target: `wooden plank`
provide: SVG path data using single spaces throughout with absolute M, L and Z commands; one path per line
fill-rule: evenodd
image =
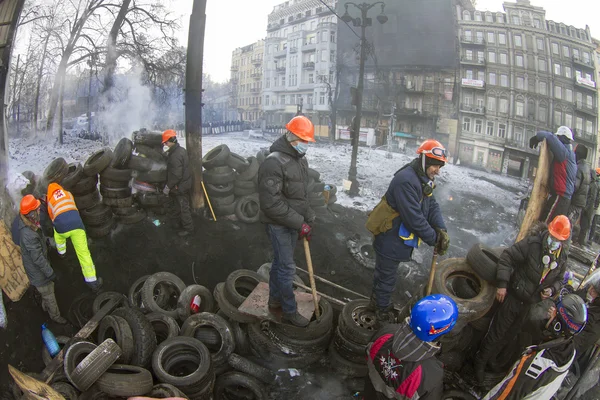
M 10 231 L 2 221 L 0 221 L 0 286 L 8 297 L 14 302 L 19 301 L 27 290 L 30 283 L 25 271 L 22 261 L 20 247 L 14 244 L 12 240 L 12 235 Z
M 281 312 L 273 312 L 268 307 L 269 287 L 268 283 L 260 282 L 249 296 L 245 300 L 238 309 L 242 313 L 255 316 L 262 320 L 272 320 L 277 322 L 281 322 Z M 296 299 L 298 313 L 309 320 L 311 319 L 315 309 L 313 299 L 311 293 L 307 293 L 299 291 L 293 291 Z
M 116 307 L 120 301 L 120 299 L 111 299 L 105 303 L 103 307 L 91 318 L 71 340 L 67 343 L 42 372 L 42 376 L 45 382 L 49 382 L 49 381 L 58 369 L 62 367 L 64 360 L 64 349 L 66 348 L 77 339 L 86 339 L 95 331 L 98 326 L 100 321 Z
M 526 237 L 527 233 L 534 224 L 538 222 L 542 211 L 549 193 L 550 185 L 550 177 L 552 156 L 545 139 L 541 144 L 537 172 L 529 202 L 524 219 L 517 237 L 516 243 Z
M 45 400 L 66 400 L 63 396 L 48 385 L 33 378 L 23 373 L 11 365 L 8 365 L 9 372 L 21 390 L 26 395 L 22 398 L 29 398 Z

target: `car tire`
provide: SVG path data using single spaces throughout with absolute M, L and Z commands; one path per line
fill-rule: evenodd
M 369 300 L 364 300 L 360 299 L 348 302 L 343 308 L 339 316 L 338 326 L 342 336 L 358 344 L 367 345 L 378 328 L 378 323 L 374 312 L 369 308 Z
M 230 151 L 229 159 L 228 157 L 227 164 L 228 166 L 236 171 L 236 172 L 241 173 L 245 171 L 249 168 L 250 164 L 250 162 L 245 158 L 235 153 L 231 152 Z
M 253 195 L 257 194 L 257 188 L 253 187 L 252 189 L 246 189 L 235 187 L 233 193 L 237 199 L 246 196 Z
M 251 180 L 245 181 L 237 179 L 236 180 L 234 184 L 234 185 L 236 189 L 253 190 L 256 192 L 257 188 L 253 181 Z
M 144 275 L 136 280 L 130 287 L 128 293 L 128 300 L 132 307 L 142 308 L 141 291 L 146 280 L 150 275 Z
M 99 191 L 95 190 L 88 194 L 81 196 L 74 196 L 76 206 L 78 210 L 84 210 L 89 209 L 95 206 L 100 203 L 100 196 Z
M 164 162 L 165 158 L 161 152 L 152 147 L 140 144 L 135 144 L 135 151 L 138 155 L 143 157 L 148 158 L 157 162 Z
M 344 337 L 340 331 L 338 326 L 334 335 L 332 343 L 338 354 L 347 360 L 355 363 L 360 364 L 364 363 L 366 359 L 366 345 L 357 343 Z
M 176 289 L 178 299 L 179 297 L 186 287 L 183 281 L 177 276 L 168 272 L 159 272 L 150 276 L 145 282 L 141 292 L 142 296 L 142 301 L 145 307 L 152 311 L 167 315 L 173 318 L 177 318 L 177 309 L 166 309 L 155 301 L 154 295 L 155 287 L 161 283 Z
M 210 290 L 203 286 L 199 285 L 189 285 L 180 294 L 177 305 L 177 316 L 180 322 L 184 322 L 188 317 L 192 315 L 190 307 L 192 299 L 197 295 L 200 296 L 201 301 L 200 304 L 200 312 L 214 312 L 214 299 Z
M 258 194 L 254 194 L 239 198 L 236 202 L 235 214 L 239 221 L 249 224 L 251 224 L 259 222 L 260 216 L 260 207 L 259 198 Z
M 211 198 L 215 198 L 220 197 L 218 198 L 226 197 L 230 196 L 234 194 L 234 185 L 231 183 L 224 185 L 220 185 L 206 184 L 206 189 L 208 194 Z
M 327 205 L 332 205 L 336 203 L 337 201 L 337 196 L 335 195 L 330 195 L 329 199 L 327 203 Z
M 180 398 L 189 399 L 184 393 L 174 386 L 166 383 L 162 383 L 154 386 L 151 391 L 147 395 L 148 397 L 157 399 L 164 398 L 164 399 L 171 398 Z
M 93 192 L 97 192 L 98 177 L 89 177 L 85 176 L 78 182 L 77 182 L 71 191 L 75 198 L 87 195 Z
M 240 372 L 235 371 L 233 372 L 228 372 L 218 377 L 215 382 L 214 393 L 216 399 L 224 399 L 228 398 L 227 393 L 227 388 L 230 387 L 234 390 L 246 389 L 244 391 L 252 394 L 252 399 L 259 400 L 265 400 L 269 398 L 261 382 L 257 378 Z
M 156 336 L 153 328 L 151 324 L 146 318 L 142 312 L 132 308 L 119 308 L 114 311 L 112 315 L 119 316 L 127 321 L 132 331 L 134 342 L 134 352 L 130 364 L 141 367 L 146 368 L 150 365 L 153 353 L 156 348 Z
M 263 325 L 268 325 L 269 335 L 271 339 L 281 351 L 286 353 L 286 354 L 298 356 L 307 353 L 314 353 L 316 352 L 321 353 L 325 352 L 330 344 L 333 330 L 331 329 L 320 337 L 312 339 L 300 339 L 290 338 L 273 329 L 273 323 L 268 321 L 263 321 Z
M 68 171 L 64 178 L 61 180 L 61 184 L 66 190 L 71 191 L 75 186 L 84 176 L 83 170 L 83 166 L 79 163 L 69 163 L 68 166 Z
M 257 317 L 241 313 L 236 306 L 232 305 L 226 297 L 224 293 L 224 283 L 218 283 L 213 292 L 213 298 L 217 301 L 220 310 L 226 315 L 228 319 L 242 323 L 252 323 L 257 322 Z
M 244 373 L 258 379 L 267 385 L 271 385 L 275 382 L 276 376 L 273 372 L 255 363 L 250 360 L 239 355 L 235 353 L 231 353 L 228 359 L 228 362 L 231 367 L 237 371 Z
M 495 283 L 496 279 L 497 265 L 500 257 L 491 249 L 479 243 L 474 245 L 473 245 L 467 254 L 466 260 L 474 271 L 483 279 L 491 283 Z
M 79 392 L 70 384 L 66 382 L 54 382 L 50 385 L 54 390 L 64 397 L 65 400 L 78 400 L 79 396 Z M 27 398 L 26 396 L 22 398 Z
M 129 305 L 127 297 L 123 294 L 116 292 L 109 291 L 101 293 L 95 298 L 93 303 L 92 308 L 94 315 L 98 313 L 103 306 L 110 300 L 115 300 L 119 301 L 115 304 L 118 306 L 123 306 L 128 307 Z
M 147 215 L 145 211 L 143 210 L 136 210 L 136 212 L 132 214 L 118 217 L 118 219 L 119 223 L 127 225 L 137 224 L 137 223 L 141 222 L 145 219 Z
M 118 364 L 114 364 L 100 377 L 96 383 L 97 386 L 102 392 L 112 396 L 120 396 L 124 397 L 144 395 L 151 391 L 153 387 L 153 381 L 152 374 L 146 369 L 137 366 Z
M 48 165 L 44 171 L 43 175 L 44 179 L 50 183 L 56 182 L 60 184 L 62 180 L 66 177 L 69 171 L 69 167 L 67 163 L 64 158 L 60 157 L 55 159 Z
M 99 344 L 103 342 L 107 339 L 112 339 L 118 344 L 121 349 L 122 353 L 118 360 L 119 363 L 127 364 L 131 362 L 133 356 L 134 348 L 133 334 L 131 328 L 125 319 L 114 315 L 106 315 L 100 322 L 97 335 Z
M 129 181 L 125 182 L 119 181 L 115 181 L 109 180 L 100 176 L 100 188 L 103 189 L 123 189 L 130 188 Z
M 103 198 L 102 202 L 106 205 L 112 207 L 118 208 L 122 208 L 131 207 L 133 204 L 133 200 L 132 196 L 128 196 L 130 197 L 120 198 Z
M 112 212 L 113 210 L 114 215 L 118 217 L 129 216 L 138 212 L 138 208 L 132 206 L 130 207 L 121 207 L 123 208 L 116 207 L 112 207 Z
M 235 321 L 228 321 L 232 329 L 232 333 L 234 338 L 235 344 L 235 352 L 240 355 L 245 355 L 250 354 L 250 345 L 248 340 L 248 336 L 246 332 L 245 324 L 243 325 Z
M 156 162 L 153 160 L 148 158 L 132 155 L 128 163 L 127 164 L 127 168 L 137 171 L 143 172 L 147 172 L 153 170 L 153 166 Z
M 133 171 L 132 169 L 119 169 L 108 167 L 104 169 L 100 175 L 101 180 L 106 180 L 114 182 L 121 182 L 125 183 L 130 181 L 132 177 Z
M 140 206 L 145 208 L 148 207 L 156 207 L 160 206 L 161 207 L 165 205 L 168 201 L 168 197 L 162 193 L 153 193 L 147 192 L 141 193 L 139 192 L 135 194 L 136 201 Z
M 132 193 L 132 189 L 130 187 L 114 189 L 115 188 L 110 188 L 100 185 L 100 192 L 103 198 L 120 199 L 131 197 Z
M 70 346 L 65 355 L 65 374 L 74 386 L 79 390 L 84 392 L 91 387 L 110 366 L 114 364 L 117 359 L 121 356 L 121 350 L 117 344 L 111 339 L 107 339 L 98 346 L 93 345 L 94 349 L 81 361 L 75 365 L 72 360 L 68 364 L 66 361 L 70 351 L 77 349 L 79 344 L 88 342 L 82 342 L 76 343 Z M 73 369 L 66 367 L 76 365 Z
M 227 216 L 234 215 L 235 213 L 235 207 L 236 203 L 234 201 L 233 203 L 226 205 L 220 205 L 212 204 L 213 208 L 214 211 L 216 216 Z
M 153 313 L 146 314 L 146 317 L 151 324 L 154 330 L 157 340 L 157 344 L 159 344 L 170 338 L 174 337 L 179 336 L 180 332 L 180 328 L 176 320 L 173 318 L 164 314 L 156 312 L 151 312 Z
M 115 225 L 113 219 L 111 219 L 110 222 L 105 225 L 101 226 L 86 226 L 86 233 L 89 238 L 96 239 L 104 237 L 108 235 L 113 230 Z
M 132 140 L 136 146 L 141 145 L 150 146 L 148 147 L 156 146 L 160 146 L 162 143 L 162 132 L 157 132 L 149 131 L 146 129 L 141 129 L 138 131 L 134 131 L 132 135 Z
M 206 153 L 202 159 L 202 165 L 207 169 L 223 166 L 226 166 L 229 160 L 229 157 L 231 153 L 229 147 L 226 145 L 219 145 Z
M 249 165 L 247 169 L 240 173 L 239 170 L 236 176 L 236 181 L 251 181 L 257 176 L 260 165 L 258 161 L 255 157 L 249 157 L 248 159 Z
M 340 376 L 346 378 L 362 378 L 368 376 L 368 368 L 365 362 L 360 364 L 352 362 L 342 357 L 337 351 L 333 345 L 330 345 L 328 351 L 328 355 L 330 363 L 334 371 Z
M 229 195 L 231 196 L 223 197 L 218 197 L 211 199 L 211 202 L 214 207 L 221 207 L 230 205 L 235 203 L 236 200 L 234 195 Z
M 113 158 L 113 153 L 109 148 L 105 148 L 92 154 L 86 161 L 83 167 L 83 171 L 86 176 L 94 176 L 102 172 L 109 166 Z
M 133 143 L 130 139 L 126 138 L 122 138 L 115 147 L 113 159 L 110 165 L 110 167 L 118 169 L 124 169 L 128 162 L 132 154 L 133 148 Z
M 261 282 L 265 282 L 264 278 L 254 271 L 242 269 L 233 272 L 228 276 L 225 282 L 224 291 L 225 296 L 231 305 L 238 307 L 245 301 L 247 297 L 256 287 Z
M 226 185 L 235 181 L 235 172 L 217 173 L 213 173 L 210 169 L 203 172 L 204 182 L 207 183 L 217 185 Z
M 228 322 L 223 318 L 214 314 L 204 312 L 204 313 L 195 314 L 186 319 L 181 328 L 181 336 L 194 337 L 195 329 L 202 327 L 211 327 L 219 333 L 221 345 L 217 352 L 211 353 L 213 364 L 216 367 L 227 363 L 228 356 L 234 352 L 235 344 L 231 328 Z
M 86 226 L 102 226 L 108 223 L 112 218 L 113 214 L 111 208 L 101 203 L 87 209 L 81 210 L 80 214 L 82 219 Z

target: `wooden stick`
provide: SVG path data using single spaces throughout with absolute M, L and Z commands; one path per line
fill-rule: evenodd
M 317 294 L 323 298 L 324 298 L 329 301 L 342 307 L 346 305 L 346 303 L 342 301 L 322 293 L 317 291 Z M 311 288 L 302 284 L 296 283 L 298 282 L 293 282 L 294 286 L 296 286 L 300 288 L 308 291 L 312 290 Z
M 320 281 L 333 287 L 351 294 L 363 299 L 368 299 L 370 298 L 366 296 L 334 283 L 315 274 L 314 275 L 315 279 Z M 309 272 L 301 268 L 297 267 L 297 269 L 307 274 L 309 274 Z
M 313 299 L 315 309 L 315 313 L 317 320 L 320 318 L 320 310 L 319 310 L 317 294 L 313 268 L 309 243 L 306 237 L 303 238 L 304 247 L 308 269 L 309 277 L 311 288 Z
M 212 205 L 205 187 L 205 185 L 203 181 L 201 181 L 201 182 L 204 192 L 206 198 L 212 215 L 215 222 L 217 221 Z
M 39 381 L 18 370 L 9 364 L 8 367 L 9 372 L 15 381 L 17 385 L 25 395 L 24 398 L 31 398 L 45 400 L 65 400 L 63 396 L 47 384 Z
M 437 255 L 438 257 L 436 250 L 434 249 L 431 266 L 430 271 L 429 279 L 427 288 L 426 295 L 427 296 L 431 294 L 432 287 L 435 274 L 437 265 Z

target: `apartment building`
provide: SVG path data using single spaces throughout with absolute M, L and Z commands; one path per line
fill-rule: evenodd
M 265 44 L 265 40 L 260 40 L 254 43 L 234 50 L 232 54 L 231 73 L 231 81 L 230 108 L 237 109 L 237 119 L 253 123 L 258 124 L 263 117 L 261 89 L 262 91 L 263 63 Z
M 589 160 L 595 160 L 598 140 L 598 97 L 594 59 L 596 47 L 591 38 L 589 28 L 582 29 L 545 19 L 545 9 L 530 4 L 529 0 L 518 0 L 514 3 L 504 2 L 504 12 L 495 13 L 469 10 L 457 4 L 459 32 L 460 72 L 459 131 L 456 146 L 461 163 L 478 166 L 496 172 L 524 178 L 532 175 L 537 164 L 538 152 L 528 148 L 528 140 L 539 130 L 555 131 L 558 126 L 567 125 L 573 130 L 576 142 L 584 144 L 590 149 Z

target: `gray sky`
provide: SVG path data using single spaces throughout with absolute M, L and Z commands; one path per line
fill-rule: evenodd
M 250 44 L 266 36 L 267 17 L 275 5 L 284 2 L 284 0 L 208 0 L 204 61 L 205 70 L 215 81 L 226 81 L 230 75 L 231 52 L 236 48 Z M 546 18 L 580 28 L 589 25 L 593 36 L 600 39 L 600 0 L 531 0 L 532 5 L 543 6 L 546 10 Z M 183 16 L 181 21 L 182 29 L 178 37 L 182 44 L 187 45 L 189 18 L 192 8 L 193 0 L 173 0 L 173 11 Z M 503 11 L 503 0 L 477 0 L 477 10 Z

